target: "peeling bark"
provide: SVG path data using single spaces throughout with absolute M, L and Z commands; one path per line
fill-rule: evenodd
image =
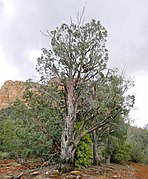
M 73 168 L 74 161 L 75 149 L 73 142 L 74 138 L 73 133 L 74 135 L 74 122 L 75 118 L 74 111 L 74 106 L 73 102 L 74 94 L 74 84 L 72 74 L 70 73 L 71 74 L 69 80 L 67 91 L 67 114 L 64 120 L 64 124 L 62 132 L 61 143 L 61 160 L 62 166 L 61 168 L 62 172 L 67 172 Z

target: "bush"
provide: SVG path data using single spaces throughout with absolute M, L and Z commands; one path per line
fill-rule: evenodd
M 9 119 L 1 120 L 0 121 L 0 143 L 1 143 L 0 147 L 0 151 L 3 152 L 8 152 L 8 153 L 12 151 L 15 151 L 16 149 L 16 143 L 17 139 L 16 132 L 17 124 L 15 122 L 8 118 Z
M 124 143 L 122 144 L 119 142 L 115 148 L 112 152 L 111 158 L 111 162 L 116 163 L 122 163 L 123 161 L 127 161 L 129 158 L 130 154 L 130 150 L 131 146 L 127 144 Z
M 139 128 L 135 127 L 129 127 L 128 134 L 128 136 L 127 143 L 131 145 L 130 156 L 130 160 L 135 161 L 133 162 L 148 164 L 148 130 L 146 129 Z
M 93 154 L 92 147 L 92 140 L 89 134 L 88 134 L 82 138 L 77 148 L 75 159 L 75 166 L 79 168 L 84 168 L 90 166 L 92 163 Z
M 8 159 L 9 157 L 9 153 L 7 152 L 0 152 L 0 159 L 4 160 L 2 159 Z
M 31 106 L 28 107 L 18 100 L 14 103 L 13 107 L 4 110 L 0 112 L 0 152 L 7 152 L 10 154 L 9 157 L 18 158 L 42 158 L 46 160 L 50 159 L 54 154 L 56 161 L 60 154 L 60 137 L 61 133 L 60 122 L 60 114 L 58 111 L 51 108 L 43 97 L 44 96 L 32 96 L 32 99 L 30 100 Z

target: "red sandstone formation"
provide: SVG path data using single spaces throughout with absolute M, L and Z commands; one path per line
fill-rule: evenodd
M 14 81 L 8 80 L 8 82 L 7 80 L 1 88 L 0 91 L 0 109 L 2 109 L 10 106 L 17 98 L 20 99 L 22 98 L 24 90 L 25 90 L 25 82 L 19 81 Z

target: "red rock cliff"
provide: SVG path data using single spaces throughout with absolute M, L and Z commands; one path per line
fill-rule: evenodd
M 23 93 L 25 89 L 25 82 L 19 81 L 14 81 L 8 80 L 8 82 L 7 80 L 1 88 L 0 91 L 0 109 L 6 108 L 7 107 L 11 105 L 17 98 L 21 99 L 23 95 Z

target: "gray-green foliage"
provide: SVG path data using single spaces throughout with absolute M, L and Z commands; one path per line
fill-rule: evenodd
M 51 39 L 51 43 L 52 49 L 48 50 L 44 48 L 42 49 L 43 53 L 39 59 L 38 57 L 37 71 L 42 75 L 42 79 L 46 79 L 48 81 L 53 77 L 59 77 L 60 81 L 70 77 L 69 69 L 70 70 L 74 78 L 78 80 L 77 82 L 82 79 L 91 79 L 98 73 L 106 67 L 106 63 L 108 59 L 108 55 L 107 51 L 105 47 L 107 32 L 105 28 L 101 25 L 100 21 L 92 20 L 91 22 L 83 25 L 79 25 L 72 23 L 70 25 L 64 24 L 54 30 L 50 33 L 47 33 Z
M 132 161 L 148 164 L 148 130 L 146 129 L 144 129 L 136 127 L 129 127 L 128 132 L 128 134 L 127 143 L 131 145 L 130 158 Z
M 59 155 L 60 151 L 60 136 L 61 132 L 60 121 L 61 116 L 58 110 L 51 108 L 47 100 L 48 100 L 45 94 L 39 95 L 34 94 L 28 90 L 26 94 L 26 101 L 27 105 L 18 100 L 17 99 L 13 106 L 2 111 L 0 115 L 1 120 L 0 121 L 0 136 L 1 142 L 0 151 L 6 152 L 10 153 L 12 157 L 17 157 L 22 158 L 33 157 L 37 158 L 38 157 L 45 159 L 51 159 L 53 154 L 56 160 Z
M 126 144 L 126 141 L 116 136 L 117 137 L 113 136 L 111 138 L 110 136 L 108 140 L 109 140 L 108 144 L 109 143 L 106 148 L 106 152 L 108 152 L 105 154 L 110 156 L 110 162 L 117 163 L 121 163 L 128 160 L 130 156 L 130 147 L 131 149 L 130 145 Z
M 118 121 L 116 123 L 117 126 L 116 127 L 113 125 L 110 130 L 114 131 L 113 132 L 103 137 L 104 145 L 105 143 L 105 148 L 103 152 L 105 157 L 106 158 L 108 159 L 107 163 L 108 162 L 122 163 L 124 161 L 128 160 L 130 156 L 130 145 L 126 143 L 127 136 L 128 124 L 125 123 L 125 118 L 124 120 L 120 114 Z

